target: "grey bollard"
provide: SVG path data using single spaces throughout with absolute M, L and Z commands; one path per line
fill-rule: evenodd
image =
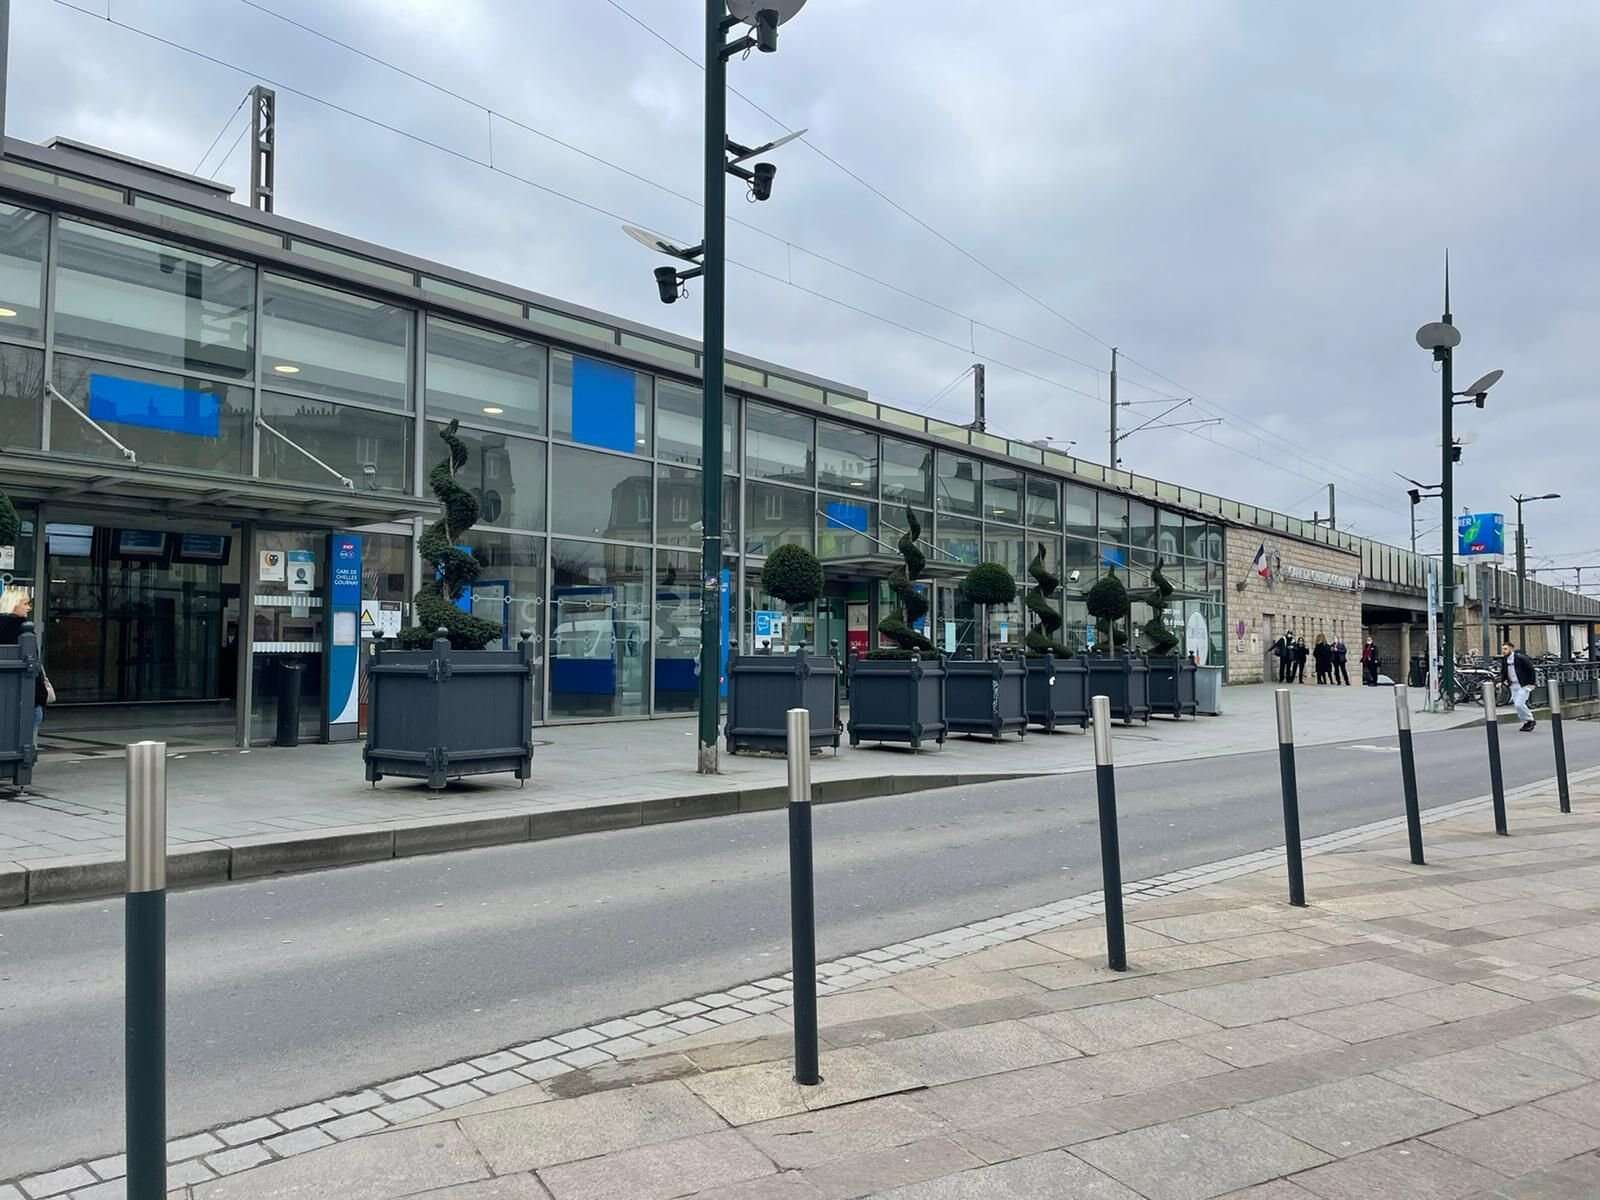
M 1091 698 L 1091 707 L 1098 800 L 1098 820 L 1100 833 L 1108 967 L 1115 971 L 1127 970 L 1126 957 L 1118 825 L 1112 749 L 1111 721 L 1108 696 L 1098 695 Z
M 1559 807 L 1561 813 L 1570 814 L 1571 806 L 1566 755 L 1564 743 L 1561 685 L 1559 680 L 1552 679 L 1548 684 L 1549 702 L 1553 743 L 1557 772 Z
M 1414 865 L 1424 865 L 1424 852 L 1417 785 L 1408 688 L 1402 684 L 1394 686 L 1399 747 L 1401 758 L 1405 808 L 1411 860 Z
M 1498 835 L 1508 835 L 1499 737 L 1498 718 L 1493 681 L 1486 681 L 1482 690 L 1487 747 L 1491 781 L 1495 830 Z
M 809 1086 L 822 1083 L 819 1068 L 812 832 L 812 802 L 810 772 L 809 711 L 803 707 L 786 710 L 787 750 L 793 989 L 794 1001 L 795 1082 Z
M 127 890 L 125 898 L 125 1073 L 126 1193 L 128 1200 L 164 1200 L 166 1193 L 166 972 L 165 968 L 166 828 L 166 744 L 147 741 L 126 746 L 126 834 Z
M 1291 692 L 1286 688 L 1278 688 L 1275 696 L 1277 721 L 1286 855 L 1290 905 L 1302 907 L 1306 905 L 1299 817 L 1291 702 Z

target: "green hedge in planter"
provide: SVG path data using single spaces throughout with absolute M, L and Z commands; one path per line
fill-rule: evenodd
M 777 548 L 768 558 L 763 568 L 761 577 L 763 588 L 770 594 L 788 604 L 804 604 L 815 600 L 823 591 L 823 572 L 820 562 L 813 554 L 801 546 L 789 544 Z
M 872 650 L 867 657 L 877 659 L 907 659 L 918 653 L 933 653 L 936 649 L 934 643 L 914 629 L 915 623 L 925 616 L 929 608 L 928 601 L 914 588 L 914 581 L 921 577 L 926 567 L 926 558 L 917 545 L 922 530 L 913 509 L 906 508 L 907 530 L 896 543 L 904 563 L 891 576 L 888 582 L 898 601 L 898 608 L 879 622 L 879 632 L 895 642 L 896 648 Z
M 1180 639 L 1166 624 L 1166 613 L 1170 599 L 1175 590 L 1163 573 L 1161 561 L 1159 557 L 1152 573 L 1150 593 L 1148 599 L 1153 615 L 1141 628 L 1148 645 L 1148 653 L 1157 656 L 1171 655 L 1180 644 Z
M 422 560 L 433 565 L 434 571 L 413 596 L 418 623 L 400 632 L 401 645 L 413 649 L 430 649 L 437 630 L 444 629 L 453 650 L 478 650 L 501 637 L 502 626 L 458 609 L 455 604 L 463 589 L 480 577 L 481 565 L 471 551 L 460 546 L 458 541 L 477 521 L 481 512 L 475 496 L 456 482 L 455 476 L 468 461 L 468 450 L 458 436 L 459 421 L 453 420 L 438 433 L 448 448 L 447 457 L 429 472 L 429 484 L 442 507 L 444 515 L 425 530 L 417 545 Z
M 1126 587 L 1113 571 L 1108 570 L 1107 574 L 1092 586 L 1086 596 L 1086 606 L 1089 614 L 1095 618 L 1098 632 L 1097 645 L 1107 647 L 1117 645 L 1115 624 L 1127 616 L 1130 606 Z M 1126 644 L 1126 634 L 1121 637 L 1121 643 Z
M 987 608 L 997 604 L 1008 604 L 1015 600 L 1017 588 L 1014 576 L 1004 565 L 992 562 L 983 562 L 973 567 L 962 582 L 961 587 L 966 596 L 983 612 L 979 625 L 980 635 L 980 657 L 988 658 L 988 633 Z
M 1025 643 L 1029 650 L 1036 654 L 1052 653 L 1067 658 L 1071 653 L 1058 639 L 1057 635 L 1063 623 L 1061 615 L 1049 602 L 1059 585 L 1059 578 L 1045 567 L 1046 546 L 1041 541 L 1038 545 L 1036 556 L 1029 563 L 1028 572 L 1037 585 L 1025 595 L 1024 604 L 1035 616 L 1038 626 L 1027 634 Z

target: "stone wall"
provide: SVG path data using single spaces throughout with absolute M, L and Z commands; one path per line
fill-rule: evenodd
M 1227 533 L 1225 603 L 1229 683 L 1261 682 L 1265 676 L 1266 657 L 1274 640 L 1288 628 L 1305 637 L 1309 647 L 1320 632 L 1330 642 L 1341 636 L 1348 646 L 1352 683 L 1359 682 L 1359 653 L 1363 638 L 1361 593 L 1290 577 L 1297 571 L 1312 571 L 1354 580 L 1361 572 L 1360 555 L 1279 534 L 1266 534 L 1255 528 L 1230 526 Z M 1252 566 L 1258 549 L 1265 543 L 1273 578 L 1264 580 Z M 1311 680 L 1315 665 L 1308 661 L 1307 678 Z

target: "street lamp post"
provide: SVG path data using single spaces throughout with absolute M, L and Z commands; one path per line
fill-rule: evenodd
M 1395 472 L 1400 478 L 1413 485 L 1407 492 L 1410 502 L 1410 548 L 1413 555 L 1417 552 L 1416 507 L 1425 499 L 1438 498 L 1441 494 L 1441 485 L 1427 485 Z
M 1526 545 L 1523 522 L 1522 509 L 1525 503 L 1562 498 L 1559 493 L 1547 493 L 1534 496 L 1529 496 L 1520 494 L 1510 497 L 1516 506 L 1517 525 L 1516 536 L 1517 592 L 1517 604 L 1519 615 L 1526 612 Z M 1525 626 L 1522 626 L 1521 640 L 1525 643 Z
M 1441 691 L 1446 708 L 1453 708 L 1455 590 L 1452 501 L 1453 467 L 1461 452 L 1453 437 L 1453 409 L 1459 402 L 1484 407 L 1487 391 L 1502 377 L 1503 371 L 1493 370 L 1462 392 L 1453 391 L 1453 349 L 1460 344 L 1461 335 L 1454 326 L 1450 306 L 1448 259 L 1446 260 L 1443 310 L 1441 321 L 1425 324 L 1416 333 L 1416 342 L 1441 364 L 1441 456 L 1442 546 L 1440 580 L 1443 592 L 1442 603 Z

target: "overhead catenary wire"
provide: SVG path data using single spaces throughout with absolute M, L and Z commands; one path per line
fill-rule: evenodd
M 191 174 L 199 175 L 200 171 L 249 99 L 248 91 L 240 100 L 238 104 L 225 121 L 212 141 L 197 163 Z

